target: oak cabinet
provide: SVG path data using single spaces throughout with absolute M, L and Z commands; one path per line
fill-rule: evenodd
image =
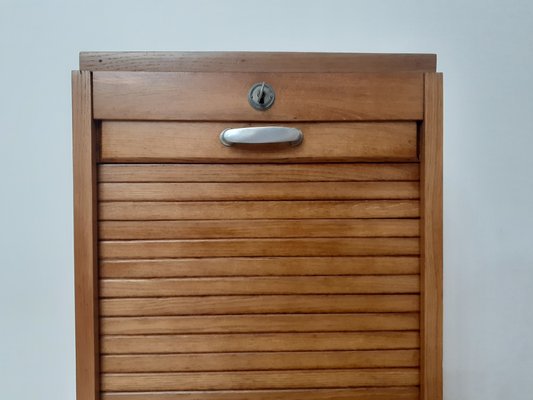
M 77 381 L 77 400 L 272 400 L 283 399 L 438 400 L 442 398 L 442 75 L 436 72 L 434 55 L 273 53 L 81 53 L 80 71 L 73 71 L 73 112 Z

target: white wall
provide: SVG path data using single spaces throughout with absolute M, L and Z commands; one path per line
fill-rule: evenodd
M 7 399 L 48 400 L 75 399 L 74 344 L 70 90 L 70 70 L 76 69 L 79 50 L 246 50 L 384 52 L 438 52 L 439 70 L 445 73 L 445 274 L 444 374 L 446 400 L 529 400 L 533 398 L 533 167 L 530 155 L 533 148 L 533 1 L 338 1 L 262 1 L 109 1 L 46 1 L 0 0 L 0 267 L 0 397 Z

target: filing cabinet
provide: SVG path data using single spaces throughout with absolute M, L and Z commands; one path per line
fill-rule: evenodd
M 297 400 L 438 400 L 442 398 L 442 78 L 435 70 L 435 55 L 279 53 L 81 53 L 80 70 L 73 73 L 74 219 L 76 308 L 77 400 Z

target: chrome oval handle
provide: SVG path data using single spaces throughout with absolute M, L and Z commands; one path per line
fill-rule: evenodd
M 226 129 L 220 133 L 220 140 L 223 145 L 227 146 L 231 146 L 235 144 L 261 144 L 284 143 L 289 143 L 294 146 L 299 145 L 303 140 L 303 134 L 299 129 L 295 128 L 275 126 L 267 126 L 263 127 L 255 127 L 233 128 Z

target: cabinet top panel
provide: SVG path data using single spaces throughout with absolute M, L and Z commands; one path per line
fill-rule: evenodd
M 435 54 L 350 53 L 277 52 L 80 52 L 80 70 L 95 71 L 131 71 L 164 72 L 208 72 L 212 71 L 223 72 L 435 72 L 437 58 Z

